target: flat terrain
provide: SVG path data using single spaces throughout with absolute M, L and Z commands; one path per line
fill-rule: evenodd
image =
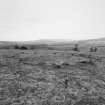
M 54 45 L 49 45 L 46 47 L 39 47 L 39 46 L 31 49 L 31 47 L 29 50 L 29 46 L 25 44 L 25 47 L 19 48 L 16 45 L 15 48 L 2 47 L 0 50 L 0 105 L 105 105 L 105 46 L 104 44 L 100 46 L 99 45 L 92 47 L 94 46 L 86 44 L 88 45 L 81 44 L 81 46 L 77 45 L 69 44 L 58 44 Z M 94 48 L 98 48 L 95 51 Z M 28 48 L 24 48 L 27 47 L 28 46 Z

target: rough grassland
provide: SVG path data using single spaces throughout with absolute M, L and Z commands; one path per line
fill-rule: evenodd
M 105 53 L 105 49 L 103 48 L 99 48 L 96 52 L 92 51 L 90 52 L 88 47 L 84 47 L 84 48 L 79 49 L 79 51 L 74 51 L 70 49 L 63 49 L 63 50 L 55 48 L 43 49 L 34 49 L 30 50 L 26 49 L 25 50 L 19 49 L 0 49 L 0 105 L 105 105 Z

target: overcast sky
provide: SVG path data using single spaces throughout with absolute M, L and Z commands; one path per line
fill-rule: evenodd
M 73 40 L 88 39 L 105 37 L 105 0 L 0 0 L 0 40 L 19 41 L 33 40 L 44 39 L 67 39 Z

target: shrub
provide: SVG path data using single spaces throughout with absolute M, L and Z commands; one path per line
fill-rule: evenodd
M 74 49 L 73 47 L 73 51 L 79 51 L 78 44 L 75 44 Z
M 23 50 L 27 50 L 28 48 L 24 46 L 21 46 L 20 49 Z
M 97 51 L 97 47 L 91 47 L 90 50 L 90 52 L 96 52 Z
M 20 46 L 16 45 L 15 44 L 14 49 L 19 49 L 19 47 Z

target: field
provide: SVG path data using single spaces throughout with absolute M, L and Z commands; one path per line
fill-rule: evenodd
M 0 48 L 0 105 L 105 105 L 105 44 L 99 45 L 94 44 L 94 46 L 86 44 L 87 45 L 81 44 L 82 45 L 76 44 L 54 44 L 52 45 L 48 45 L 40 46 L 38 45 L 34 47 L 34 44 L 30 49 L 30 45 L 24 45 L 23 47 L 17 46 L 13 47 L 13 45 L 5 46 L 7 47 L 3 46 Z

